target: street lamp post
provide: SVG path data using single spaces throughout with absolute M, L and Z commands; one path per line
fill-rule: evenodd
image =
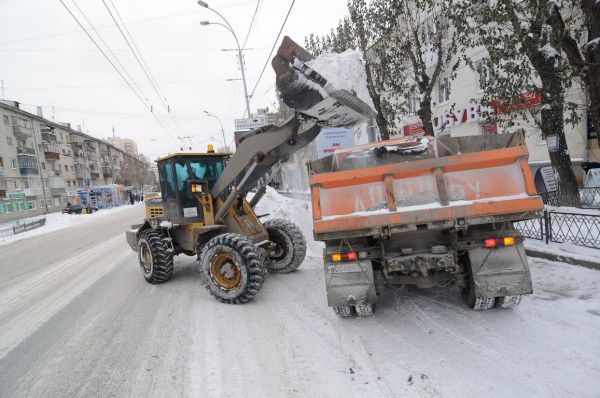
M 198 0 L 197 4 L 212 11 L 220 17 L 225 23 L 225 25 L 220 23 L 211 22 L 206 20 L 199 23 L 203 26 L 214 25 L 218 25 L 223 27 L 232 33 L 236 42 L 242 77 L 245 98 L 247 118 L 251 116 L 250 110 L 249 99 L 245 74 L 244 62 L 242 52 L 237 36 L 228 21 L 217 11 L 209 7 L 207 3 L 201 0 Z
M 227 147 L 227 143 L 226 142 L 224 129 L 221 121 L 220 118 L 213 114 L 205 110 L 203 111 L 207 116 L 215 118 L 219 123 L 221 128 L 223 143 L 224 151 Z

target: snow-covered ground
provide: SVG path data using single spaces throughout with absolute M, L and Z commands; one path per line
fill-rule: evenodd
M 471 311 L 463 303 L 456 289 L 387 289 L 380 298 L 374 317 L 339 319 L 327 306 L 322 258 L 322 244 L 312 240 L 310 204 L 305 200 L 286 198 L 270 189 L 259 205 L 256 213 L 291 219 L 299 225 L 308 240 L 308 257 L 296 273 L 269 276 L 253 301 L 243 305 L 226 305 L 214 301 L 202 286 L 196 257 L 178 256 L 173 278 L 161 286 L 148 284 L 141 275 L 136 255 L 126 244 L 122 232 L 142 218 L 143 209 L 137 207 L 83 224 L 8 245 L 0 249 L 0 354 L 0 396 L 11 396 L 249 397 L 598 397 L 600 390 L 600 271 L 530 257 L 534 291 L 516 310 Z
M 70 227 L 71 226 L 90 222 L 95 220 L 100 217 L 127 209 L 131 205 L 122 205 L 124 206 L 115 207 L 108 209 L 102 209 L 91 214 L 63 214 L 60 212 L 56 212 L 41 216 L 23 220 L 19 220 L 21 223 L 41 218 L 46 218 L 46 222 L 44 226 L 33 230 L 18 234 L 5 237 L 0 237 L 0 246 L 27 238 L 53 232 Z M 133 206 L 142 206 L 144 202 L 138 202 Z

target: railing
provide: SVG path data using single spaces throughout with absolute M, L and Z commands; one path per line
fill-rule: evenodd
M 579 199 L 581 203 L 581 208 L 591 208 L 600 209 L 600 188 L 581 188 L 579 191 Z M 544 203 L 551 206 L 560 206 L 559 197 L 559 191 L 548 191 L 540 194 Z
M 5 237 L 10 236 L 28 231 L 45 225 L 46 219 L 44 218 L 34 220 L 21 223 L 17 222 L 17 223 L 13 225 L 8 227 L 0 228 L 0 237 Z
M 24 147 L 18 147 L 17 150 L 17 154 L 24 155 L 34 155 L 34 157 L 36 153 L 34 148 Z
M 85 165 L 86 163 L 85 159 L 84 157 L 76 156 L 74 157 L 73 158 L 73 162 L 74 164 Z
M 61 148 L 60 144 L 49 142 L 44 142 L 43 144 L 43 148 L 45 153 L 49 153 L 60 154 L 61 150 Z
M 562 243 L 567 242 L 573 243 L 577 245 L 595 248 L 600 248 L 600 215 L 580 213 L 573 213 L 557 211 L 544 211 L 543 218 L 527 220 L 515 223 L 515 227 L 526 237 L 539 240 L 543 240 L 547 243 L 552 242 Z

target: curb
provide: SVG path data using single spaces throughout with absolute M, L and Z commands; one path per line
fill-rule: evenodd
M 591 269 L 600 270 L 600 263 L 592 261 L 582 259 L 578 259 L 573 257 L 565 256 L 558 255 L 542 251 L 533 249 L 525 249 L 528 256 L 541 258 L 553 261 L 563 262 L 572 265 L 577 265 Z

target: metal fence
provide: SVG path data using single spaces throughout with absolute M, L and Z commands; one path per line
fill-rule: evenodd
M 600 209 L 600 188 L 581 188 L 579 191 L 579 197 L 581 204 L 581 208 L 589 208 Z M 551 206 L 560 206 L 559 199 L 559 191 L 548 191 L 550 192 L 539 193 L 544 203 Z
M 45 218 L 41 218 L 35 220 L 23 222 L 24 223 L 18 222 L 13 225 L 8 227 L 0 228 L 0 237 L 5 237 L 10 236 L 21 233 L 38 228 L 45 225 L 46 220 Z
M 529 238 L 543 240 L 547 243 L 552 242 L 559 242 L 557 243 L 569 242 L 583 246 L 595 248 L 600 248 L 600 215 L 576 213 L 571 213 L 556 211 L 544 211 L 543 218 L 527 220 L 515 223 L 515 227 L 525 236 Z

